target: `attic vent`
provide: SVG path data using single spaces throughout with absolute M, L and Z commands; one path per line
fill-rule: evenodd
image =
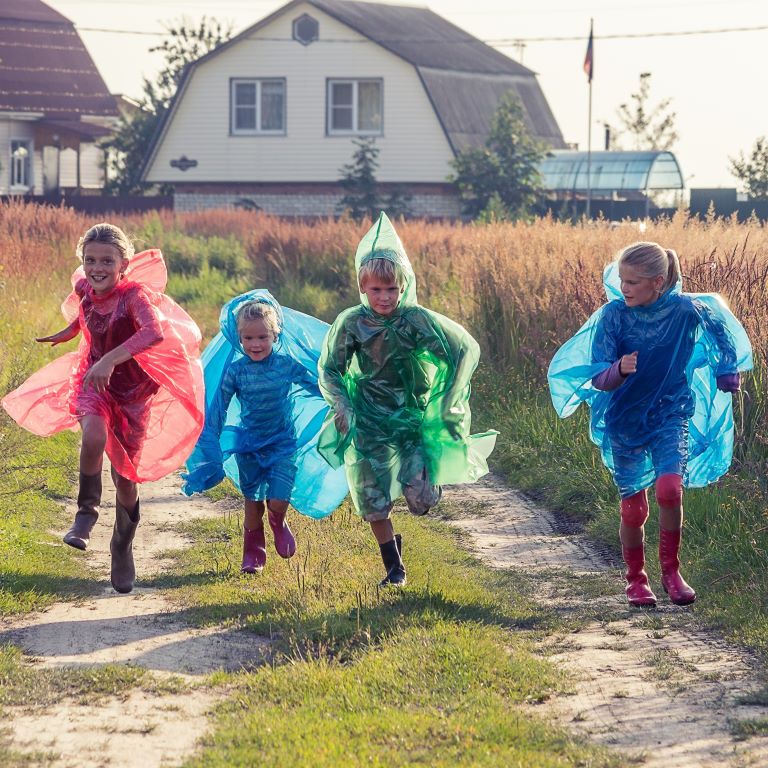
M 293 39 L 306 46 L 317 40 L 319 31 L 319 22 L 314 18 L 307 14 L 303 14 L 293 21 Z

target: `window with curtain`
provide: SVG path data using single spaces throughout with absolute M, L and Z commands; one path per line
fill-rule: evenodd
M 383 127 L 383 81 L 379 79 L 352 80 L 348 79 L 334 79 L 328 81 L 327 131 L 329 135 L 339 134 L 344 135 L 354 134 L 361 135 L 381 135 Z
M 11 162 L 10 163 L 10 186 L 13 188 L 23 187 L 28 188 L 32 186 L 31 177 L 31 169 L 32 147 L 31 141 L 27 140 L 12 140 L 10 147 Z
M 233 79 L 231 83 L 231 131 L 232 135 L 284 134 L 286 130 L 286 81 L 282 79 Z

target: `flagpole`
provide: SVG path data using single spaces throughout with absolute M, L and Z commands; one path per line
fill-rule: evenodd
M 592 124 L 592 98 L 593 50 L 593 19 L 590 19 L 590 36 L 589 40 L 590 52 L 590 69 L 588 81 L 588 129 L 587 152 L 587 181 L 586 204 L 585 212 L 587 220 L 591 218 L 591 146 Z

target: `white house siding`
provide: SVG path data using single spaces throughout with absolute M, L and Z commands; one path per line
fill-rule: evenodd
M 383 78 L 383 135 L 377 138 L 380 167 L 376 177 L 383 182 L 444 182 L 450 171 L 449 161 L 454 157 L 414 67 L 308 4 L 296 8 L 195 68 L 146 176 L 149 182 L 329 182 L 339 179 L 339 168 L 350 160 L 354 149 L 351 137 L 326 136 L 326 78 Z M 263 78 L 286 78 L 286 136 L 230 136 L 230 78 Z M 292 39 L 292 21 L 305 12 L 318 19 L 320 40 L 305 47 Z M 170 166 L 170 161 L 183 156 L 198 162 L 197 166 L 184 172 Z M 355 40 L 357 42 L 322 42 L 326 39 Z

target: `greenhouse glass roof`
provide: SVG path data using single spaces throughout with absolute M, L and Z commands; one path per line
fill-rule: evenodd
M 620 190 L 627 191 L 684 189 L 684 182 L 676 157 L 669 151 L 597 151 L 591 153 L 590 186 L 593 192 Z M 587 191 L 587 151 L 554 150 L 539 166 L 545 188 L 551 190 Z

